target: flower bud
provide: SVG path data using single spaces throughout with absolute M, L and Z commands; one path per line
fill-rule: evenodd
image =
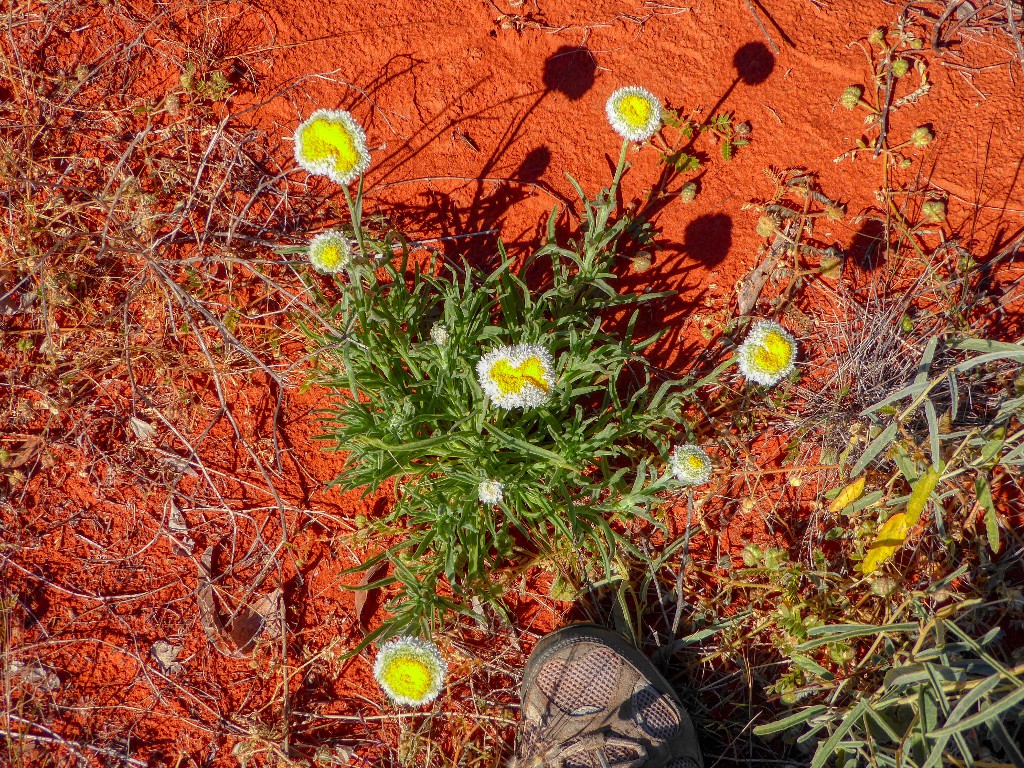
M 894 60 L 892 63 L 891 69 L 894 76 L 898 78 L 906 75 L 909 70 L 909 61 L 903 58 Z
M 946 221 L 946 204 L 940 200 L 929 200 L 924 203 L 922 207 L 922 211 L 925 221 L 929 223 L 940 223 Z
M 863 89 L 859 86 L 855 85 L 851 85 L 844 90 L 839 101 L 842 106 L 847 109 L 852 110 L 857 107 L 863 94 Z
M 869 44 L 877 45 L 882 45 L 885 41 L 885 29 L 880 27 L 872 30 L 868 37 Z
M 838 221 L 842 220 L 845 217 L 846 209 L 845 205 L 839 204 L 834 204 L 826 206 L 825 211 L 826 217 L 831 220 Z
M 682 203 L 692 203 L 696 198 L 698 191 L 697 183 L 692 181 L 685 184 L 680 191 L 679 198 Z
M 926 126 L 920 126 L 912 131 L 910 138 L 911 143 L 916 147 L 921 148 L 928 146 L 933 141 L 934 137 L 930 129 Z
M 756 226 L 756 233 L 761 237 L 771 237 L 781 223 L 778 217 L 771 214 L 764 214 L 759 219 Z

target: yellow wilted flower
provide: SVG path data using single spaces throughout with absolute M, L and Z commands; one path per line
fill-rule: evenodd
M 936 486 L 942 472 L 933 466 L 916 481 L 907 505 L 907 510 L 892 516 L 878 531 L 861 564 L 861 570 L 864 575 L 869 575 L 886 562 L 903 546 L 909 533 L 919 521 L 929 497 Z
M 829 506 L 829 512 L 834 513 L 838 512 L 848 505 L 861 497 L 865 489 L 866 477 L 862 476 L 844 487 Z

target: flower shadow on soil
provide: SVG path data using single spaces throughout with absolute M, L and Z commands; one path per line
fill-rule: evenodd
M 559 95 L 573 101 L 580 100 L 594 85 L 596 66 L 592 53 L 584 47 L 561 46 L 544 61 L 543 90 L 523 94 L 520 98 L 535 97 L 511 122 L 491 152 L 483 158 L 476 177 L 462 179 L 439 177 L 429 180 L 432 188 L 446 181 L 457 185 L 450 192 L 429 188 L 418 197 L 425 202 L 393 202 L 387 205 L 398 229 L 409 227 L 443 240 L 433 245 L 447 257 L 455 258 L 471 249 L 474 254 L 497 254 L 498 232 L 504 232 L 508 211 L 539 191 L 551 198 L 553 203 L 572 211 L 572 204 L 553 189 L 543 178 L 550 168 L 552 153 L 544 144 L 530 148 L 513 169 L 504 173 L 499 170 L 521 142 L 523 130 L 538 107 L 550 96 Z M 473 122 L 510 102 L 506 101 L 490 105 L 474 113 L 449 122 L 411 152 L 415 155 L 437 140 L 463 142 L 470 151 L 480 151 L 470 132 Z M 538 248 L 544 231 L 542 222 L 502 241 L 511 250 L 529 251 Z M 388 160 L 407 154 L 413 144 L 411 139 L 386 159 L 389 176 L 395 172 Z M 498 261 L 492 256 L 482 267 L 495 267 Z

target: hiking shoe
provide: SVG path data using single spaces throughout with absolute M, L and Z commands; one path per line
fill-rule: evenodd
M 703 760 L 690 719 L 669 683 L 645 656 L 615 633 L 594 625 L 572 625 L 545 636 L 538 644 L 527 662 L 521 694 L 521 720 L 517 736 L 516 755 L 508 765 L 512 768 L 703 768 Z

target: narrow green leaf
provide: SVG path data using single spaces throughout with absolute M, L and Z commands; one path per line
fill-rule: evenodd
M 850 476 L 854 477 L 860 475 L 872 460 L 880 453 L 887 448 L 896 435 L 898 427 L 897 423 L 893 421 L 877 436 L 872 440 L 850 472 Z
M 821 714 L 827 711 L 827 707 L 820 705 L 816 705 L 800 710 L 800 711 L 768 724 L 758 726 L 754 728 L 753 733 L 758 736 L 765 736 L 785 731 L 795 726 L 800 725 Z
M 868 706 L 868 700 L 861 700 L 852 708 L 829 739 L 819 744 L 812 761 L 811 768 L 823 768 L 828 759 L 833 757 L 839 744 L 865 712 Z

